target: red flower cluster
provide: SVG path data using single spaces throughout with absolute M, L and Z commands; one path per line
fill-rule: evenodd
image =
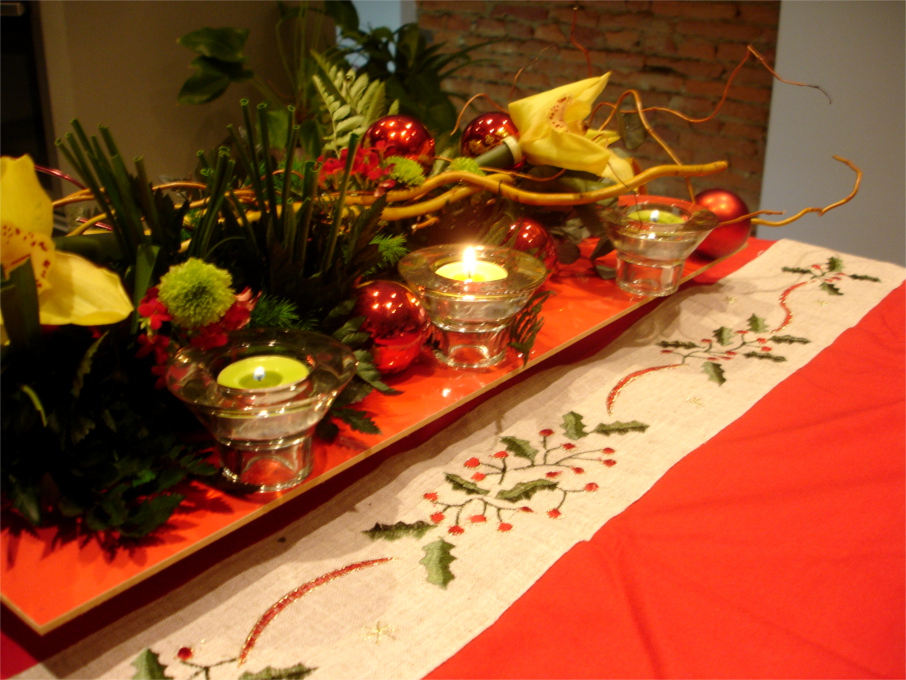
M 151 287 L 138 306 L 138 314 L 146 319 L 144 323 L 147 332 L 138 336 L 139 349 L 136 355 L 140 358 L 153 354 L 155 365 L 151 370 L 153 374 L 158 376 L 156 387 L 161 388 L 165 387 L 164 376 L 167 362 L 173 349 L 188 343 L 201 349 L 210 349 L 226 345 L 229 331 L 239 330 L 248 324 L 257 299 L 253 298 L 249 288 L 236 296 L 236 300 L 218 321 L 196 329 L 184 329 L 173 324 L 170 329 L 171 336 L 159 332 L 165 323 L 172 322 L 173 318 L 166 306 L 158 297 L 159 292 L 158 287 Z
M 386 142 L 380 142 L 370 147 L 359 147 L 356 151 L 351 171 L 351 178 L 363 187 L 376 183 L 375 195 L 380 195 L 396 186 L 396 181 L 390 178 L 391 167 L 382 167 L 382 157 Z M 322 188 L 338 188 L 333 186 L 342 176 L 348 157 L 348 148 L 343 148 L 338 158 L 328 158 L 320 157 L 321 167 L 319 178 L 319 183 Z

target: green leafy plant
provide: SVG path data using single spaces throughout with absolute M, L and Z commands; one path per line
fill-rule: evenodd
M 191 63 L 196 72 L 182 84 L 177 101 L 187 104 L 204 104 L 222 96 L 231 84 L 248 82 L 255 87 L 269 105 L 268 121 L 275 139 L 283 139 L 286 107 L 292 107 L 296 123 L 300 125 L 297 142 L 310 159 L 322 153 L 322 139 L 328 135 L 331 123 L 336 124 L 337 105 L 331 108 L 334 98 L 324 97 L 324 86 L 337 85 L 336 72 L 347 78 L 351 69 L 357 74 L 367 75 L 373 88 L 380 82 L 383 96 L 399 102 L 399 112 L 415 117 L 424 123 L 437 139 L 455 128 L 457 110 L 451 99 L 460 95 L 442 89 L 441 83 L 462 68 L 476 63 L 469 54 L 483 45 L 476 45 L 453 52 L 444 52 L 444 43 L 430 44 L 416 23 L 405 24 L 394 32 L 385 27 L 361 30 L 357 13 L 351 0 L 332 0 L 320 6 L 303 1 L 295 5 L 278 2 L 280 16 L 275 27 L 275 44 L 282 63 L 289 94 L 281 96 L 269 80 L 248 67 L 248 57 L 244 51 L 250 30 L 230 27 L 197 29 L 182 36 L 178 42 L 197 54 Z M 325 30 L 332 24 L 340 31 L 340 45 L 324 43 Z M 344 123 L 352 127 L 355 113 L 346 112 Z M 341 142 L 331 148 L 342 148 Z

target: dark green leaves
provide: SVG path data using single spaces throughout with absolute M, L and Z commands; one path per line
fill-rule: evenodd
M 242 51 L 249 33 L 248 29 L 224 28 L 203 28 L 189 33 L 179 38 L 177 42 L 200 55 L 190 63 L 196 69 L 196 73 L 185 81 L 178 96 L 178 102 L 185 104 L 202 104 L 213 100 L 222 95 L 231 83 L 249 80 L 254 76 L 253 72 L 242 66 L 247 60 Z
M 480 487 L 473 482 L 466 480 L 459 476 L 452 473 L 446 473 L 445 476 L 446 481 L 456 490 L 461 491 L 468 495 L 488 495 L 489 491 Z

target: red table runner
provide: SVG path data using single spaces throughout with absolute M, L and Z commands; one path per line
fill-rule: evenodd
M 628 677 L 656 675 L 710 677 L 898 676 L 903 674 L 903 448 L 903 291 L 902 286 L 804 368 L 780 384 L 747 414 L 672 468 L 643 498 L 598 531 L 591 542 L 575 546 L 492 626 L 431 675 L 439 677 Z M 5 616 L 2 623 L 37 656 L 76 637 L 71 629 L 37 643 Z M 16 643 L 4 638 L 3 676 L 16 671 L 14 653 Z M 128 604 L 120 600 L 96 615 L 101 622 Z M 146 598 L 167 587 L 159 580 L 145 589 Z M 205 568 L 200 557 L 187 571 Z

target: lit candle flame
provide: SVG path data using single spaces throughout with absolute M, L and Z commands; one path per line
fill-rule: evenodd
M 260 382 L 264 380 L 266 373 L 264 366 L 259 366 L 253 370 L 253 376 L 255 381 Z
M 464 250 L 463 257 L 463 264 L 464 274 L 467 280 L 473 279 L 477 263 L 477 259 L 474 247 L 468 247 Z
M 655 209 L 651 211 L 650 220 L 650 222 L 655 223 L 659 222 L 659 210 Z

